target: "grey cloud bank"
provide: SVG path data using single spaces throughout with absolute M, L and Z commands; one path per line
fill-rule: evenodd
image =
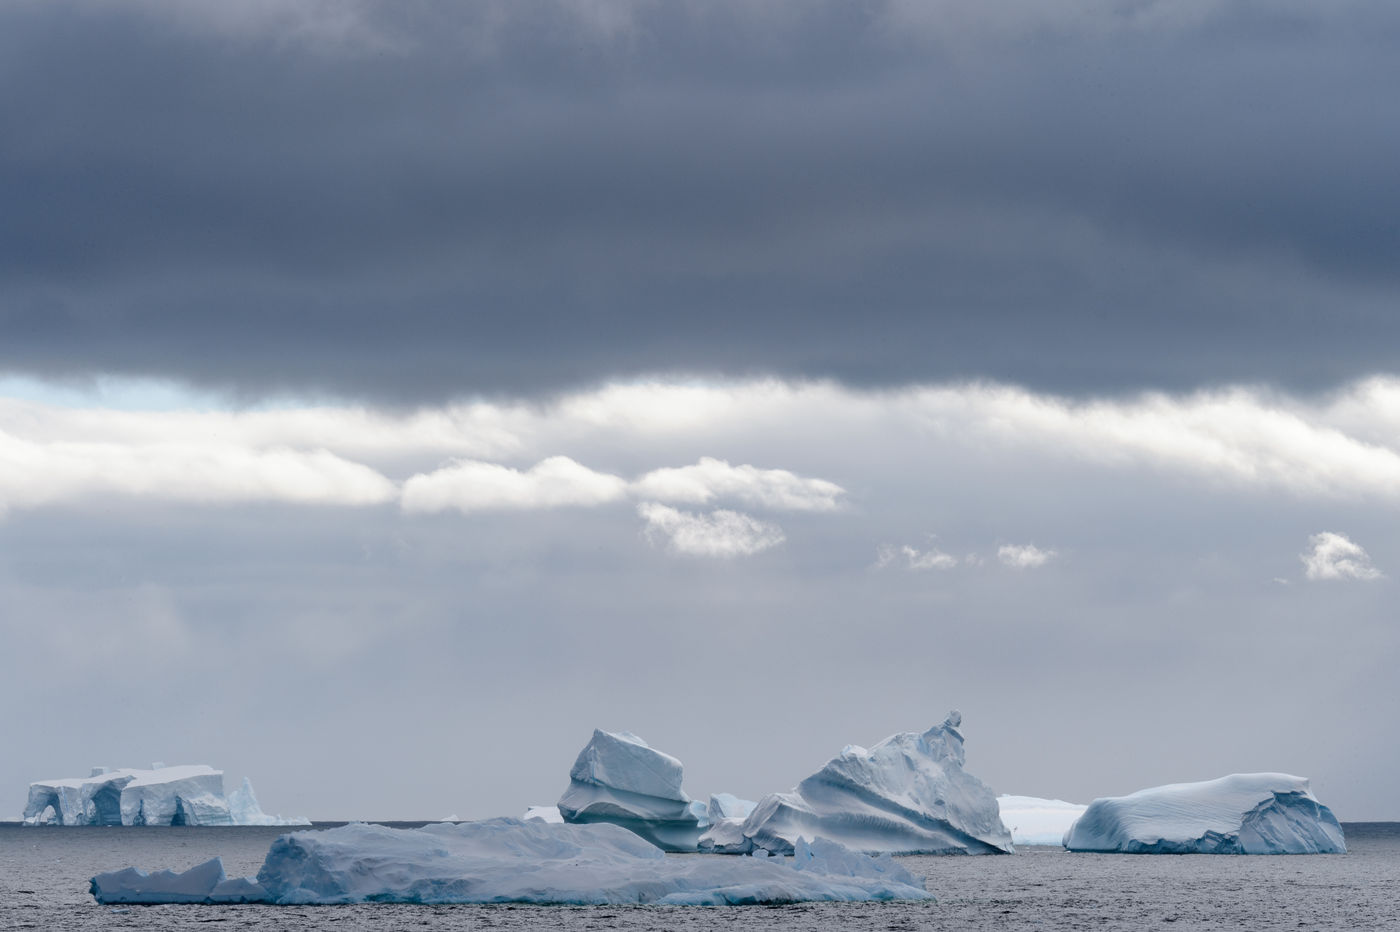
M 1007 4 L 688 3 L 337 5 L 283 0 L 216 11 L 187 3 L 14 3 L 0 11 L 0 195 L 7 206 L 0 233 L 0 368 L 47 376 L 82 377 L 94 372 L 165 375 L 254 397 L 279 389 L 409 402 L 495 392 L 532 394 L 647 372 L 827 376 L 869 385 L 983 376 L 1074 393 L 1259 381 L 1317 388 L 1400 367 L 1396 321 L 1400 131 L 1389 117 L 1400 17 L 1390 3 Z

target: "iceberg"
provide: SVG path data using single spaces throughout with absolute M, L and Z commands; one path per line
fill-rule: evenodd
M 309 825 L 307 819 L 284 819 L 261 812 L 250 782 L 245 778 L 241 788 L 226 798 L 223 791 L 223 772 L 204 765 L 156 766 L 149 770 L 94 768 L 89 777 L 32 782 L 22 820 L 27 824 L 90 825 L 102 826 L 183 825 Z
M 1346 853 L 1343 831 L 1333 813 L 1312 794 L 1307 778 L 1277 773 L 1236 774 L 1209 781 L 1167 785 L 1142 790 L 1127 796 L 1095 799 L 1065 835 L 1064 844 L 1070 851 L 1160 854 L 1291 854 Z
M 1012 839 L 1000 819 L 997 799 L 989 786 L 963 769 L 965 759 L 960 714 L 954 710 L 944 722 L 923 733 L 912 732 L 893 735 L 871 749 L 851 745 L 789 792 L 771 794 L 760 801 L 741 827 L 746 846 L 781 854 L 790 853 L 799 837 L 824 837 L 863 852 L 901 854 L 987 854 L 1012 852 Z M 737 854 L 745 846 L 715 845 L 713 851 Z
M 1075 820 L 1087 809 L 1086 805 L 1067 802 L 1062 800 L 1010 795 L 1002 795 L 997 798 L 1002 823 L 1010 830 L 1013 844 L 1032 846 L 1061 846 L 1066 833 Z
M 749 853 L 752 845 L 743 837 L 743 823 L 756 806 L 755 802 L 741 799 L 727 792 L 710 795 L 706 813 L 708 825 L 699 837 L 698 848 L 701 852 L 722 853 Z
M 557 806 L 547 806 L 536 805 L 528 807 L 521 817 L 521 821 L 541 821 L 558 824 L 564 821 Z
M 695 851 L 704 821 L 705 804 L 694 802 L 682 791 L 683 766 L 679 760 L 650 747 L 644 740 L 630 733 L 596 731 L 578 756 L 570 772 L 570 784 L 557 804 L 563 822 L 579 824 L 604 822 L 622 826 L 664 850 L 674 852 Z
M 612 824 L 562 824 L 498 819 L 458 824 L 434 824 L 410 830 L 363 824 L 283 835 L 274 841 L 256 878 L 228 879 L 218 858 L 179 874 L 168 871 L 147 873 L 131 868 L 92 877 L 90 890 L 100 904 L 257 902 L 286 905 L 377 902 L 470 903 L 725 905 L 819 901 L 931 899 L 923 880 L 887 857 L 871 858 L 829 841 L 796 842 L 794 857 L 670 857 L 628 830 Z

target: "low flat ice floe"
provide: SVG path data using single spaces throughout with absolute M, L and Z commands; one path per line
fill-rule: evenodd
M 932 899 L 922 880 L 887 856 L 873 858 L 829 841 L 799 842 L 792 857 L 669 856 L 627 829 L 607 824 L 576 825 L 502 819 L 456 824 L 439 823 L 412 830 L 357 823 L 331 830 L 289 833 L 275 840 L 257 877 L 228 879 L 218 858 L 181 873 L 163 871 L 148 874 L 131 868 L 93 877 L 90 890 L 99 903 L 203 903 L 338 904 L 368 902 L 467 903 L 726 905 L 799 902 Z

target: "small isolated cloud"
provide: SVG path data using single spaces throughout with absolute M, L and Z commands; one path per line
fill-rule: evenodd
M 1299 555 L 1305 566 L 1305 574 L 1308 580 L 1343 580 L 1347 579 L 1368 580 L 1381 578 L 1384 574 L 1374 567 L 1369 556 L 1363 548 L 1342 534 L 1331 532 L 1321 532 L 1310 537 L 1311 550 Z
M 1045 550 L 1041 549 L 1031 544 L 1024 545 L 1004 545 L 998 548 L 998 558 L 1004 565 L 1018 569 L 1025 569 L 1041 567 L 1057 555 L 1053 549 Z
M 594 471 L 565 456 L 554 456 L 543 460 L 525 472 L 501 465 L 477 461 L 461 461 L 430 473 L 415 475 L 404 484 L 401 501 L 403 509 L 410 512 L 434 512 L 455 509 L 463 513 L 488 510 L 515 510 L 600 505 L 620 499 L 626 494 L 627 482 L 620 477 Z
M 663 544 L 674 552 L 689 555 L 727 558 L 752 555 L 782 544 L 786 539 L 780 527 L 742 513 L 726 510 L 717 510 L 708 514 L 699 514 L 683 511 L 656 502 L 643 502 L 638 507 L 638 513 L 646 522 L 645 537 L 654 544 Z
M 956 567 L 959 563 L 959 558 L 935 548 L 921 551 L 907 544 L 897 548 L 890 545 L 882 545 L 877 551 L 877 567 L 883 567 L 896 563 L 902 563 L 907 569 L 915 571 L 946 570 Z
M 695 465 L 657 469 L 642 476 L 633 485 L 634 494 L 646 499 L 694 504 L 707 504 L 717 498 L 735 499 L 749 505 L 777 510 L 802 511 L 830 511 L 837 508 L 845 491 L 840 485 L 821 479 L 802 477 L 783 469 L 762 469 L 747 464 L 732 466 L 726 461 L 704 456 Z

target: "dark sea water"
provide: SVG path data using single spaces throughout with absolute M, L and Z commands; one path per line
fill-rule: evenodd
M 126 867 L 183 869 L 221 855 L 230 876 L 255 874 L 279 828 L 33 828 L 0 824 L 0 930 L 300 930 L 468 930 L 481 929 L 606 930 L 696 929 L 891 930 L 1089 929 L 1400 930 L 1400 823 L 1352 823 L 1345 825 L 1349 854 L 1318 856 L 1147 856 L 1071 854 L 1055 848 L 1024 848 L 1013 857 L 903 858 L 905 866 L 926 876 L 938 903 L 815 904 L 777 907 L 558 907 L 370 905 L 314 907 L 198 906 L 103 907 L 87 893 L 92 874 Z

